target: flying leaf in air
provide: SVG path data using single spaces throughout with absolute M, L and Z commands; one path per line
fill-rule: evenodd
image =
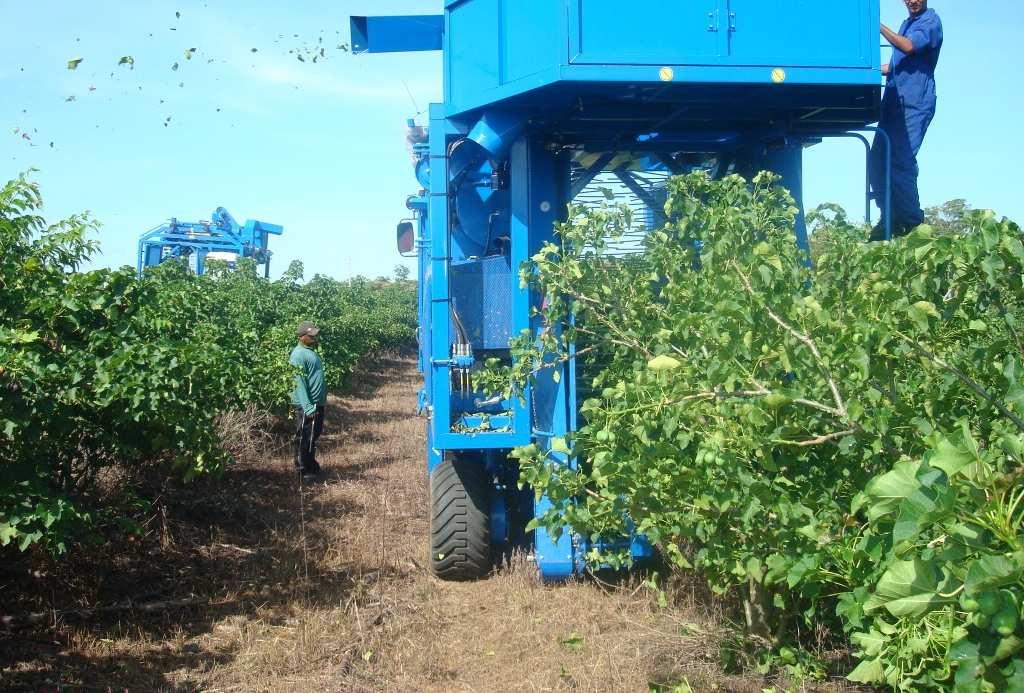
M 193 56 L 197 49 L 197 48 L 193 47 L 192 48 L 188 48 L 184 53 L 186 60 L 191 60 Z
M 83 58 L 77 57 L 67 61 L 67 68 L 70 70 L 76 70 L 79 65 L 83 62 Z
M 180 11 L 176 11 L 175 14 L 176 18 L 180 19 L 181 15 Z
M 177 71 L 179 68 L 179 63 L 175 62 L 171 67 L 172 71 Z
M 122 56 L 119 61 L 117 65 L 128 65 L 130 69 L 134 69 L 135 59 L 131 56 Z

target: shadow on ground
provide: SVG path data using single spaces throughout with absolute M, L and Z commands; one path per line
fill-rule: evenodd
M 0 593 L 5 595 L 0 615 L 0 689 L 38 691 L 76 689 L 199 690 L 199 684 L 169 683 L 166 672 L 181 670 L 203 672 L 233 659 L 232 646 L 219 649 L 193 642 L 241 616 L 251 616 L 258 608 L 262 621 L 286 623 L 296 608 L 331 608 L 343 603 L 370 578 L 381 579 L 377 565 L 349 564 L 326 567 L 307 556 L 327 552 L 337 537 L 324 530 L 325 524 L 308 521 L 313 515 L 342 518 L 360 510 L 338 494 L 327 493 L 328 487 L 357 480 L 392 463 L 383 440 L 379 452 L 349 465 L 330 467 L 321 483 L 301 486 L 289 462 L 287 439 L 279 440 L 272 460 L 253 460 L 234 465 L 221 476 L 166 488 L 157 496 L 140 535 L 113 537 L 101 546 L 79 550 L 63 558 L 0 552 Z M 368 416 L 348 401 L 333 400 L 321 453 L 357 442 L 376 443 L 366 424 L 381 421 L 381 412 Z M 347 400 L 371 400 L 397 369 L 408 374 L 409 361 L 386 359 L 352 381 Z M 383 417 L 409 418 L 410 412 L 385 411 Z

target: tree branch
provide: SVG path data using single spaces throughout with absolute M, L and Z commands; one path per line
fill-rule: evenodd
M 790 445 L 801 447 L 809 447 L 826 443 L 843 438 L 856 433 L 856 429 L 851 429 L 823 435 L 814 438 L 802 441 L 794 441 L 779 439 L 772 440 L 775 444 Z
M 922 346 L 916 341 L 898 331 L 893 330 L 901 339 L 919 354 L 929 359 L 942 368 L 953 374 L 980 397 L 994 407 L 1005 417 L 1015 424 L 1020 431 L 1024 432 L 1024 421 L 1012 412 L 1001 402 L 990 394 L 979 384 L 962 371 L 948 363 L 936 354 Z
M 766 304 L 762 301 L 754 290 L 749 280 L 734 259 L 729 262 L 737 273 L 747 292 L 752 298 L 759 301 L 762 307 L 773 321 L 808 348 L 815 358 L 817 364 L 828 384 L 836 404 L 836 412 L 840 418 L 846 419 L 847 415 L 846 407 L 835 380 L 823 364 L 821 355 L 813 339 L 808 335 L 797 330 L 780 317 Z

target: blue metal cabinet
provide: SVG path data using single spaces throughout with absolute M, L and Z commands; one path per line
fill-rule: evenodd
M 451 116 L 531 92 L 560 91 L 565 82 L 646 83 L 674 83 L 769 84 L 781 78 L 788 84 L 852 84 L 877 87 L 881 77 L 877 33 L 880 0 L 844 0 L 838 3 L 815 0 L 632 0 L 628 3 L 615 0 L 455 0 L 448 3 L 445 21 L 446 101 Z
M 501 72 L 499 62 L 499 43 L 495 43 L 494 37 L 499 30 L 500 0 L 467 0 L 450 9 L 445 30 L 446 58 L 448 77 L 445 81 L 446 101 L 450 103 L 471 101 L 499 86 Z
M 877 14 L 877 0 L 836 2 L 812 0 L 632 0 L 628 12 L 615 0 L 569 0 L 569 64 L 645 65 L 741 65 L 783 67 L 870 68 L 877 28 L 870 19 Z
M 817 67 L 831 69 L 872 67 L 871 55 L 876 53 L 878 27 L 870 21 L 878 12 L 863 2 L 825 2 L 818 0 L 727 0 L 722 28 L 727 38 L 729 63 L 736 64 L 787 67 Z M 868 4 L 877 6 L 877 0 L 872 0 Z
M 662 0 L 631 0 L 629 11 L 624 13 L 622 3 L 605 0 L 571 0 L 569 4 L 569 64 L 716 64 L 723 50 L 721 38 L 719 0 L 688 0 L 673 2 Z

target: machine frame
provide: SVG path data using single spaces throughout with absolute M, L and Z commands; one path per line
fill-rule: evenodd
M 614 0 L 447 0 L 444 15 L 428 17 L 356 17 L 351 20 L 354 53 L 444 49 L 445 103 L 430 105 L 427 136 L 411 122 L 412 146 L 420 192 L 407 200 L 417 230 L 420 366 L 424 379 L 419 408 L 427 415 L 427 472 L 452 478 L 449 468 L 486 470 L 485 492 L 466 487 L 463 520 L 432 528 L 435 535 L 461 536 L 469 546 L 487 537 L 495 554 L 527 543 L 544 579 L 562 580 L 585 571 L 589 540 L 566 531 L 555 537 L 542 528 L 526 535 L 526 523 L 549 508 L 549 500 L 519 491 L 511 449 L 534 442 L 561 465 L 573 464 L 560 443 L 578 427 L 578 380 L 576 359 L 542 368 L 520 397 L 485 399 L 471 383 L 483 359 L 503 356 L 513 335 L 539 335 L 539 296 L 519 280 L 519 271 L 552 235 L 568 206 L 601 172 L 610 173 L 657 218 L 663 200 L 641 182 L 643 171 L 677 174 L 703 167 L 716 176 L 774 170 L 799 204 L 795 242 L 809 247 L 803 212 L 802 150 L 829 137 L 857 138 L 865 144 L 879 111 L 882 78 L 877 40 L 879 0 L 808 4 L 751 0 L 701 0 L 691 3 L 643 0 L 625 5 Z M 482 576 L 488 568 L 478 560 L 453 561 L 437 548 L 460 545 L 432 543 L 431 565 L 437 575 L 458 579 Z M 652 555 L 648 542 L 636 536 L 620 540 L 637 561 Z M 475 535 L 465 527 L 475 516 L 486 517 L 488 531 Z M 864 191 L 870 217 L 871 192 Z M 455 495 L 445 486 L 445 503 Z
M 196 259 L 196 274 L 204 274 L 207 257 L 212 253 L 221 253 L 239 258 L 251 258 L 259 265 L 263 265 L 265 277 L 269 277 L 270 263 L 273 253 L 268 249 L 269 235 L 281 235 L 284 230 L 280 225 L 249 219 L 241 226 L 224 207 L 219 207 L 212 213 L 210 221 L 182 222 L 172 218 L 167 222 L 141 235 L 138 242 L 137 270 L 141 275 L 146 267 L 155 266 L 168 259 L 194 255 Z

